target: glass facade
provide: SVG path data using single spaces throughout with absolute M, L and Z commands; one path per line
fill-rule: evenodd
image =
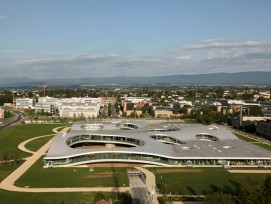
M 102 135 L 94 134 L 90 134 L 92 135 L 80 135 L 74 136 L 70 138 L 66 141 L 66 144 L 71 147 L 73 146 L 71 145 L 77 144 L 82 142 L 83 143 L 90 142 L 88 143 L 95 142 L 110 143 L 114 143 L 127 144 L 133 146 L 142 146 L 145 144 L 144 141 L 133 138 L 126 137 L 120 136 Z
M 220 140 L 216 137 L 205 133 L 200 133 L 202 134 L 197 134 L 196 137 L 198 140 L 203 140 L 212 141 L 216 141 Z
M 186 143 L 175 138 L 165 135 L 160 134 L 157 134 L 149 136 L 153 139 L 154 139 L 163 143 L 172 144 L 177 144 L 177 145 L 181 144 L 185 144 Z
M 110 162 L 122 162 L 126 160 L 129 162 L 154 164 L 164 166 L 170 165 L 173 166 L 226 166 L 224 165 L 231 166 L 271 166 L 271 160 L 263 159 L 203 159 L 205 158 L 199 159 L 181 159 L 175 158 L 177 159 L 168 158 L 160 156 L 143 154 L 129 153 L 119 153 L 94 153 L 85 155 L 77 156 L 65 159 L 44 159 L 44 165 L 48 167 L 53 166 L 72 165 L 76 165 L 84 163 L 95 163 L 95 161 L 100 162 L 106 161 L 110 160 Z

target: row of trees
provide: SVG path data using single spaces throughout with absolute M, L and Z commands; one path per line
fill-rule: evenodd
M 216 203 L 225 204 L 267 204 L 271 203 L 271 176 L 267 176 L 265 180 L 262 184 L 260 184 L 250 179 L 247 180 L 245 184 L 241 185 L 242 184 L 236 184 L 236 189 L 232 190 L 226 189 L 221 189 L 218 191 L 214 192 L 210 192 L 205 198 L 203 203 L 206 204 L 212 204 Z
M 7 153 L 4 153 L 1 155 L 0 166 L 12 165 L 16 165 L 21 164 L 19 163 L 23 160 L 21 158 L 14 154 L 10 154 L 6 152 Z
M 182 200 L 192 201 L 200 201 L 204 204 L 271 204 L 271 176 L 267 176 L 263 182 L 264 183 L 259 183 L 249 177 L 247 179 L 243 184 L 238 183 L 231 180 L 230 181 L 233 185 L 232 187 L 226 186 L 220 187 L 211 185 L 208 191 L 201 189 L 192 189 L 188 187 L 182 190 L 181 194 L 185 195 L 189 195 L 193 191 L 195 196 L 191 196 L 183 197 Z M 174 201 L 180 200 L 180 198 L 173 195 L 168 197 L 169 191 L 168 189 L 164 189 L 165 193 L 160 199 L 160 203 L 170 204 Z M 181 192 L 171 192 L 177 195 Z

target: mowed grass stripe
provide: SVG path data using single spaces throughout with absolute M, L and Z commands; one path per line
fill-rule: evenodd
M 1 190 L 0 191 L 0 196 L 1 200 L 0 203 L 15 204 L 26 204 L 24 203 L 31 204 L 43 204 L 54 203 L 59 204 L 63 203 L 67 204 L 84 203 L 88 203 L 90 204 L 95 203 L 95 198 L 97 193 L 93 192 L 79 192 L 57 193 L 36 193 L 16 192 L 12 192 Z M 105 192 L 101 194 L 104 196 L 106 200 L 113 199 L 114 195 L 111 194 L 113 193 L 105 193 Z
M 212 168 L 175 168 L 177 169 L 187 169 L 185 170 L 191 169 L 191 172 L 180 172 L 176 173 L 172 172 L 166 173 L 164 172 L 159 174 L 159 170 L 164 170 L 168 168 L 148 168 L 155 173 L 157 185 L 161 193 L 168 193 L 193 194 L 200 194 L 208 192 L 211 189 L 216 189 L 223 188 L 232 189 L 236 188 L 238 184 L 244 184 L 248 179 L 252 179 L 256 182 L 262 183 L 265 179 L 268 174 L 232 174 L 222 168 Z M 201 171 L 196 172 L 196 169 Z M 174 168 L 170 168 L 170 170 L 174 169 Z
M 250 143 L 257 146 L 265 149 L 271 151 L 271 146 L 267 144 L 260 143 L 259 141 L 249 138 L 246 137 L 242 135 L 235 133 L 234 133 L 238 138 L 242 140 Z
M 94 172 L 92 173 L 89 172 L 89 168 L 78 168 L 74 167 L 64 168 L 59 167 L 57 168 L 43 168 L 43 162 L 42 157 L 21 177 L 16 181 L 15 185 L 23 187 L 28 186 L 32 188 L 42 188 L 65 187 L 104 187 L 127 186 L 129 185 L 127 172 L 127 168 L 117 167 L 98 167 L 94 168 Z M 104 176 L 102 179 L 100 176 L 94 177 L 89 175 L 101 175 L 102 172 L 104 175 L 108 174 L 109 176 Z

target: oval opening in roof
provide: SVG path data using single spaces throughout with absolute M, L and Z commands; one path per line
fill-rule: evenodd
M 91 130 L 89 131 L 98 130 L 102 130 L 103 129 L 103 125 L 102 124 L 98 124 L 94 123 L 95 124 L 89 124 L 81 125 L 81 129 L 84 130 Z
M 217 141 L 220 139 L 215 136 L 205 133 L 200 133 L 196 135 L 196 137 L 198 140 L 205 141 Z

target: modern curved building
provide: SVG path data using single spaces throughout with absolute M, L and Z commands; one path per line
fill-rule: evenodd
M 271 152 L 239 139 L 229 131 L 222 127 L 212 126 L 206 126 L 198 124 L 151 124 L 146 121 L 142 122 L 136 121 L 124 121 L 120 122 L 88 123 L 74 124 L 68 133 L 58 134 L 54 139 L 47 154 L 44 158 L 44 167 L 55 167 L 72 166 L 96 163 L 109 163 L 113 162 L 122 163 L 136 163 L 163 166 L 271 166 Z

